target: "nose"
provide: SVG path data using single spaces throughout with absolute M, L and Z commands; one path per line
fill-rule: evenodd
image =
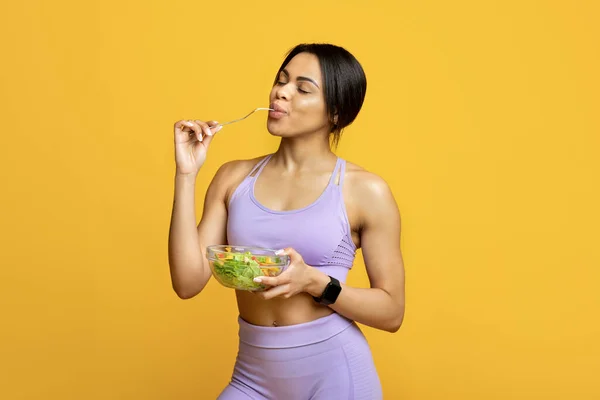
M 286 84 L 279 86 L 276 91 L 276 97 L 279 99 L 289 100 L 291 95 L 290 94 L 290 86 L 289 84 Z

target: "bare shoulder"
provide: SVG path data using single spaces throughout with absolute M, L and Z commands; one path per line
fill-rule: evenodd
M 393 200 L 391 188 L 384 178 L 356 164 L 347 161 L 345 181 L 349 191 L 350 191 L 353 198 L 370 202 L 378 199 L 385 198 L 389 199 L 391 195 Z
M 265 156 L 260 156 L 249 159 L 241 159 L 228 161 L 224 163 L 219 167 L 212 180 L 211 185 L 212 186 L 220 190 L 227 203 L 229 198 L 232 195 L 235 189 L 252 170 Z
M 398 207 L 390 186 L 384 178 L 354 163 L 347 162 L 344 187 L 344 191 L 347 195 L 347 200 L 351 209 L 356 213 L 357 219 L 361 227 L 368 224 L 369 220 L 377 219 L 391 214 L 399 214 Z
M 247 159 L 241 159 L 228 161 L 222 164 L 218 169 L 215 175 L 215 179 L 223 180 L 227 181 L 239 175 L 247 175 L 257 163 L 266 156 L 260 156 L 255 158 Z

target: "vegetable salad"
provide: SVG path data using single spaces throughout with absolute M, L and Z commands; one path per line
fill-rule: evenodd
M 214 272 L 225 286 L 231 286 L 241 290 L 257 290 L 265 287 L 261 284 L 257 283 L 252 280 L 256 277 L 263 276 L 277 276 L 282 269 L 280 257 L 266 256 L 256 256 L 249 252 L 235 254 L 224 254 L 220 253 L 216 255 L 216 259 L 212 261 Z

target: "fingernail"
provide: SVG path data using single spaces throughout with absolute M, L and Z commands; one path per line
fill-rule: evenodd
M 284 253 L 284 249 L 280 249 L 280 250 L 275 251 L 275 255 L 282 255 L 280 254 Z
M 262 281 L 262 279 L 257 277 L 256 279 L 255 277 L 253 281 L 257 283 L 261 283 Z

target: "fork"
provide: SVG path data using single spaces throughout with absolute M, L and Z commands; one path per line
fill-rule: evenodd
M 245 116 L 241 118 L 237 119 L 222 123 L 218 123 L 214 128 L 218 126 L 222 126 L 230 124 L 241 121 L 247 118 L 255 112 L 261 110 L 275 111 L 271 108 L 256 108 Z

